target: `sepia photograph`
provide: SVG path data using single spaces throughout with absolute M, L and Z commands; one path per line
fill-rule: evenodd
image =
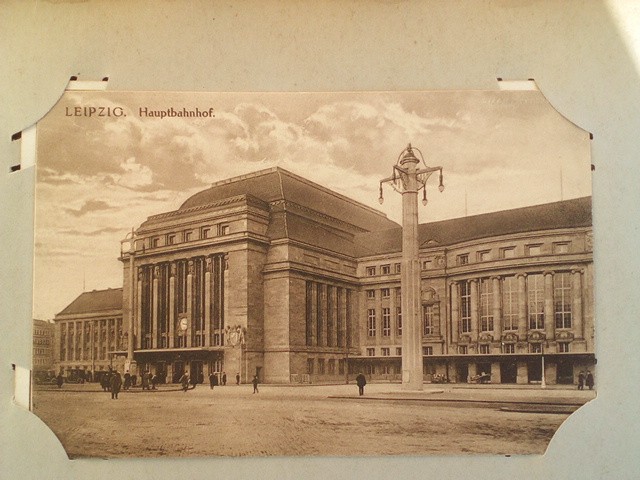
M 557 112 L 533 81 L 506 83 L 495 89 L 378 92 L 248 93 L 68 91 L 38 124 L 35 199 L 32 410 L 55 433 L 70 458 L 163 457 L 361 456 L 469 454 L 543 455 L 556 431 L 572 413 L 596 397 L 597 379 L 594 326 L 591 134 Z

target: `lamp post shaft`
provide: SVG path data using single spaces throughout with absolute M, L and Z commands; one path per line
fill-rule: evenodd
M 403 325 L 402 356 L 402 383 L 403 389 L 412 390 L 423 390 L 423 372 L 421 347 L 422 343 L 422 333 L 420 327 L 420 274 L 418 250 L 418 183 L 416 169 L 419 160 L 412 155 L 406 155 L 401 162 L 401 165 L 407 172 L 403 179 L 405 183 L 402 198 L 403 211 L 402 216 L 402 257 L 401 280 Z

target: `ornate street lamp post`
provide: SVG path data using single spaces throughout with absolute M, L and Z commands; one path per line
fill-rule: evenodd
M 130 282 L 128 309 L 129 313 L 128 317 L 127 358 L 125 362 L 125 372 L 128 372 L 132 375 L 136 375 L 136 362 L 134 359 L 134 330 L 135 320 L 134 312 L 135 304 L 134 300 L 136 279 L 134 263 L 135 251 L 135 240 L 136 242 L 134 228 L 121 242 L 121 257 L 124 257 L 125 250 L 128 246 Z
M 402 326 L 402 388 L 408 390 L 423 390 L 423 371 L 422 338 L 420 315 L 421 307 L 420 276 L 420 268 L 418 252 L 418 213 L 417 198 L 419 190 L 423 190 L 423 205 L 427 205 L 426 182 L 433 172 L 440 171 L 439 192 L 444 190 L 442 167 L 427 167 L 419 149 L 413 149 L 410 143 L 400 154 L 391 176 L 380 181 L 380 195 L 379 202 L 383 203 L 383 184 L 387 183 L 402 195 L 402 262 L 401 266 Z M 415 156 L 414 150 L 420 154 L 420 160 Z M 425 168 L 418 168 L 421 161 Z

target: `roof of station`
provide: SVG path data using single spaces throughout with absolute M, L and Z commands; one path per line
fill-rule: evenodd
M 83 292 L 64 309 L 55 316 L 76 314 L 97 313 L 102 311 L 121 310 L 123 306 L 123 288 L 110 288 L 103 290 L 95 290 L 88 292 Z
M 584 197 L 574 199 L 527 207 L 513 209 L 434 222 L 418 225 L 419 247 L 440 246 L 450 246 L 468 241 L 519 233 L 569 228 L 588 227 L 592 226 L 591 197 Z M 402 251 L 402 229 L 398 227 L 381 231 L 364 233 L 356 235 L 356 256 L 361 257 Z

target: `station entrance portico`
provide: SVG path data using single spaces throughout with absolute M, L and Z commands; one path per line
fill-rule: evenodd
M 158 376 L 159 383 L 178 383 L 185 372 L 195 383 L 204 383 L 210 374 L 220 375 L 224 368 L 224 353 L 222 348 L 184 348 L 180 349 L 146 350 L 135 352 L 135 358 L 139 366 L 140 375 L 145 371 Z

